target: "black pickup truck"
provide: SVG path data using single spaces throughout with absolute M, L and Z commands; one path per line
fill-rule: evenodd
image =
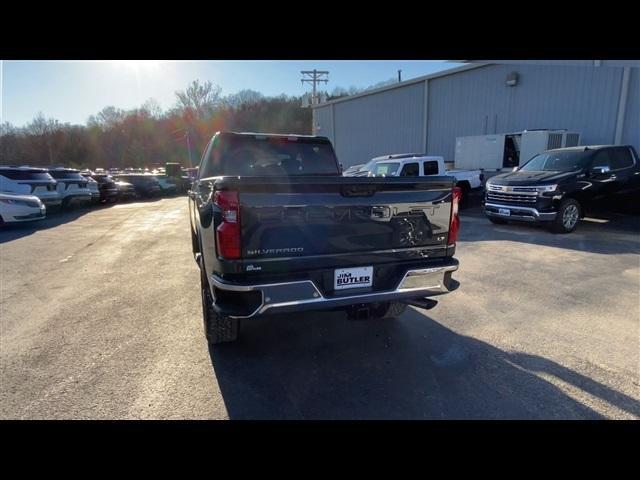
M 585 217 L 585 212 L 601 203 L 617 198 L 640 194 L 640 160 L 633 146 L 604 145 L 600 146 L 585 146 L 556 149 L 540 153 L 519 168 L 511 172 L 490 178 L 486 184 L 484 210 L 492 223 L 505 223 L 510 220 L 546 223 L 555 233 L 568 233 L 574 230 L 580 218 Z
M 460 192 L 454 185 L 454 178 L 445 176 L 381 178 L 342 177 L 332 145 L 327 138 L 314 136 L 219 132 L 209 142 L 202 157 L 198 174 L 189 193 L 189 209 L 193 252 L 201 273 L 201 288 L 205 333 L 210 344 L 235 341 L 238 337 L 239 321 L 267 314 L 327 309 L 345 309 L 353 318 L 396 317 L 410 304 L 424 308 L 432 308 L 437 302 L 430 297 L 453 291 L 459 284 L 451 276 L 459 262 L 453 257 L 459 225 L 457 211 Z

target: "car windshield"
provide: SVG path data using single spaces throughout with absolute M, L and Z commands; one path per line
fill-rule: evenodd
M 396 162 L 386 162 L 382 163 L 378 163 L 373 166 L 370 170 L 372 176 L 390 176 L 395 174 L 398 170 L 400 163 Z
M 590 156 L 589 152 L 581 151 L 551 151 L 539 154 L 535 156 L 528 162 L 519 169 L 522 171 L 553 171 L 566 172 L 578 170 L 585 168 L 589 160 Z

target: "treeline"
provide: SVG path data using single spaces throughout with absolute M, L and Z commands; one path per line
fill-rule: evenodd
M 147 167 L 162 165 L 167 162 L 177 162 L 189 167 L 189 148 L 192 162 L 196 165 L 207 142 L 216 131 L 225 130 L 304 134 L 311 134 L 312 114 L 310 108 L 301 108 L 301 98 L 289 96 L 266 97 L 256 91 L 246 90 L 222 97 L 221 88 L 209 82 L 194 81 L 185 90 L 176 92 L 176 104 L 164 113 L 155 100 L 149 100 L 139 108 L 127 111 L 110 106 L 88 119 L 86 126 L 64 124 L 40 114 L 26 126 L 19 128 L 5 122 L 0 127 L 0 164 L 45 166 L 61 164 L 78 168 Z

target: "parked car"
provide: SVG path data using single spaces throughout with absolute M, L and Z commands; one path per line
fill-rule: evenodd
M 113 203 L 117 201 L 119 196 L 119 188 L 113 177 L 105 173 L 95 173 L 90 177 L 97 182 L 100 194 L 99 199 L 101 203 Z M 133 186 L 129 184 L 133 192 L 135 191 Z
M 406 176 L 414 177 L 443 175 L 455 177 L 455 185 L 461 189 L 462 199 L 465 200 L 470 191 L 483 188 L 484 173 L 480 170 L 446 170 L 443 156 L 428 156 L 416 153 L 404 154 L 386 155 L 372 159 L 367 164 L 356 166 L 353 170 L 347 169 L 342 175 L 347 176 L 390 177 L 402 177 Z
M 57 190 L 62 199 L 62 207 L 65 208 L 74 205 L 83 205 L 90 204 L 92 199 L 92 195 L 89 189 L 87 179 L 81 175 L 77 169 L 61 167 L 48 169 L 50 175 L 57 181 Z
M 331 142 L 326 137 L 222 132 L 215 135 L 206 147 L 197 178 L 189 194 L 189 209 L 193 252 L 201 273 L 201 292 L 205 333 L 210 344 L 237 340 L 240 320 L 275 313 L 328 309 L 345 309 L 352 318 L 397 317 L 409 304 L 431 309 L 437 302 L 430 297 L 446 293 L 458 287 L 451 274 L 458 269 L 458 261 L 453 257 L 459 228 L 458 205 L 460 193 L 452 177 L 426 177 L 358 178 L 342 176 Z
M 377 159 L 373 159 L 368 162 L 364 164 L 359 164 L 351 166 L 343 170 L 343 176 L 369 176 L 369 169 Z
M 138 198 L 138 195 L 135 188 L 133 184 L 120 180 L 114 180 L 117 190 L 118 197 L 118 201 L 122 201 L 127 200 Z
M 46 208 L 42 201 L 37 197 L 33 195 L 19 195 L 7 193 L 0 193 L 0 225 L 14 223 L 25 222 L 44 219 L 46 215 Z
M 630 193 L 640 193 L 640 160 L 634 148 L 629 145 L 605 145 L 572 147 L 550 150 L 536 155 L 523 165 L 511 172 L 490 178 L 486 185 L 484 211 L 492 223 L 503 224 L 510 220 L 546 223 L 555 233 L 567 233 L 573 231 L 586 211 L 604 201 Z
M 158 181 L 162 191 L 160 192 L 164 195 L 173 195 L 177 193 L 178 187 L 172 178 L 168 177 L 164 175 L 155 175 L 155 177 Z
M 91 176 L 92 172 L 88 171 L 84 171 L 79 173 L 87 180 L 87 185 L 91 193 L 91 202 L 96 204 L 101 202 L 101 195 L 99 185 L 97 181 Z
M 121 174 L 114 177 L 117 180 L 124 181 L 133 185 L 135 189 L 136 195 L 139 198 L 147 198 L 157 196 L 162 192 L 158 179 L 152 175 L 140 174 Z
M 21 166 L 0 166 L 0 192 L 17 194 L 22 195 L 33 195 L 39 198 L 48 207 L 56 207 L 62 204 L 62 198 L 56 187 L 57 182 L 48 172 L 46 169 Z

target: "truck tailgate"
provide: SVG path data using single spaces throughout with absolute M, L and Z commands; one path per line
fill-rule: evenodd
M 236 179 L 227 177 L 216 183 L 216 188 L 239 191 L 242 259 L 262 259 L 372 252 L 383 252 L 401 249 L 446 245 L 451 213 L 453 179 L 449 177 L 397 178 L 335 177 L 272 178 L 260 177 Z

